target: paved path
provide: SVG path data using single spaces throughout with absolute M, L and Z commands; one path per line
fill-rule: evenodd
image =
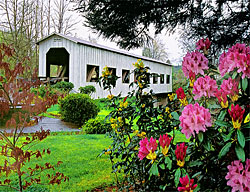
M 72 124 L 73 123 L 63 122 L 62 120 L 54 118 L 44 117 L 37 125 L 29 127 L 25 127 L 23 131 L 25 133 L 32 133 L 37 131 L 41 129 L 41 126 L 44 130 L 48 130 L 48 129 L 52 132 L 59 132 L 64 131 L 62 132 L 71 131 L 80 131 L 79 126 Z M 8 129 L 7 132 L 11 132 L 11 129 Z

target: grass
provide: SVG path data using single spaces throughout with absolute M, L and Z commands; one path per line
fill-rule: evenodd
M 42 159 L 38 159 L 31 162 L 27 163 L 27 166 L 34 167 L 37 163 L 40 165 L 44 165 L 47 161 L 54 165 L 59 161 L 63 161 L 63 163 L 55 170 L 63 173 L 70 178 L 68 182 L 64 182 L 60 185 L 33 185 L 28 191 L 36 192 L 51 191 L 51 192 L 58 191 L 66 192 L 68 191 L 72 192 L 76 192 L 92 190 L 98 187 L 110 185 L 115 182 L 115 175 L 111 173 L 112 169 L 111 168 L 112 166 L 107 156 L 103 155 L 104 156 L 98 157 L 98 156 L 104 148 L 109 146 L 111 144 L 111 140 L 103 135 L 65 135 L 69 133 L 57 133 L 56 135 L 52 135 L 47 138 L 33 147 L 32 150 L 39 149 L 45 149 L 49 148 L 51 151 L 51 155 L 45 155 Z M 185 141 L 185 136 L 179 132 L 178 132 L 175 139 L 175 143 Z M 0 191 L 5 192 L 12 192 L 13 190 L 6 188 L 1 187 Z M 10 179 L 15 181 L 15 177 L 12 175 Z M 52 173 L 50 170 L 49 172 L 45 172 L 45 174 Z M 120 174 L 120 180 L 122 177 Z M 4 163 L 0 163 L 1 165 Z
M 105 147 L 107 147 L 111 144 L 111 140 L 103 135 L 66 135 L 66 133 L 57 133 L 56 135 L 52 135 L 34 147 L 34 149 L 45 149 L 50 148 L 51 154 L 43 157 L 43 159 L 39 159 L 36 161 L 28 163 L 27 167 L 28 166 L 35 167 L 36 163 L 42 164 L 49 162 L 55 165 L 59 161 L 63 161 L 63 164 L 55 170 L 63 173 L 71 179 L 67 182 L 64 182 L 60 185 L 49 186 L 45 185 L 34 185 L 28 190 L 33 192 L 37 191 L 41 192 L 46 191 L 52 191 L 50 192 L 59 191 L 65 192 L 68 191 L 75 192 L 92 190 L 100 186 L 111 185 L 109 184 L 115 183 L 115 175 L 111 173 L 112 169 L 112 166 L 107 156 L 97 157 Z M 41 114 L 45 116 L 53 117 L 55 116 L 50 114 L 58 114 L 60 110 L 59 105 L 57 104 L 48 109 L 46 113 Z M 104 103 L 100 102 L 99 107 L 100 105 L 101 110 L 97 115 L 104 117 L 109 114 L 110 110 L 106 110 Z M 175 139 L 174 143 L 183 142 L 187 141 L 184 135 L 179 132 L 176 132 Z M 0 188 L 0 191 L 6 192 L 12 191 L 8 188 Z M 4 164 L 0 161 L 0 165 Z M 10 177 L 14 178 L 13 176 Z
M 63 173 L 70 178 L 69 182 L 64 182 L 60 185 L 49 186 L 45 185 L 36 185 L 32 186 L 29 191 L 69 191 L 73 192 L 84 191 L 90 190 L 100 186 L 111 184 L 115 182 L 115 175 L 111 173 L 111 164 L 107 156 L 97 157 L 104 148 L 110 146 L 111 140 L 103 135 L 67 135 L 59 134 L 55 136 L 50 136 L 46 139 L 35 146 L 34 149 L 44 149 L 50 148 L 51 154 L 43 157 L 43 158 L 28 164 L 28 166 L 34 167 L 36 163 L 43 164 L 47 162 L 51 162 L 52 164 L 56 164 L 59 160 L 64 162 L 55 170 Z M 0 188 L 1 191 L 12 191 L 8 188 Z

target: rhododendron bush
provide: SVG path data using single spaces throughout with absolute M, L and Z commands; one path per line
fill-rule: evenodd
M 243 44 L 237 44 L 221 55 L 217 60 L 209 55 L 209 49 L 212 44 L 208 39 L 197 42 L 197 47 L 195 51 L 187 54 L 183 59 L 183 71 L 189 83 L 184 87 L 180 87 L 175 93 L 169 94 L 166 106 L 155 107 L 156 100 L 153 91 L 147 91 L 151 88 L 148 79 L 154 76 L 140 59 L 134 64 L 135 81 L 130 84 L 134 89 L 124 98 L 112 94 L 111 86 L 106 84 L 105 76 L 100 78 L 100 84 L 105 88 L 109 87 L 109 94 L 110 106 L 115 108 L 107 117 L 111 119 L 113 129 L 109 134 L 113 141 L 111 147 L 102 152 L 109 155 L 114 173 L 123 172 L 126 176 L 126 186 L 131 187 L 136 190 L 149 191 L 231 191 L 250 191 L 249 168 L 249 135 L 250 121 L 249 117 L 250 105 L 249 76 L 250 64 L 250 48 Z M 218 62 L 218 70 L 210 69 L 210 62 Z M 184 143 L 175 136 L 182 134 L 186 139 Z M 120 105 L 127 102 L 125 107 Z

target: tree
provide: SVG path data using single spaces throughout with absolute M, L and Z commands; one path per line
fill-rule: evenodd
M 71 34 L 71 33 L 74 29 L 74 28 L 77 23 L 77 21 L 73 21 L 73 17 L 70 13 L 69 15 L 70 7 L 70 1 L 64 0 L 56 0 L 54 6 L 54 14 L 52 17 L 52 18 L 54 29 L 57 33 L 67 34 Z
M 0 169 L 0 188 L 2 186 L 11 188 L 21 192 L 29 187 L 33 184 L 58 184 L 69 179 L 63 173 L 57 172 L 53 174 L 48 174 L 44 177 L 40 174 L 46 170 L 54 169 L 63 162 L 58 161 L 56 167 L 47 161 L 44 166 L 37 163 L 35 167 L 28 165 L 27 162 L 37 162 L 45 153 L 50 154 L 50 149 L 37 149 L 31 148 L 33 145 L 45 139 L 49 134 L 49 130 L 46 131 L 42 130 L 31 135 L 23 136 L 23 128 L 39 121 L 37 115 L 45 111 L 53 104 L 57 103 L 58 95 L 50 95 L 48 91 L 47 91 L 43 99 L 31 92 L 31 88 L 39 88 L 40 82 L 36 77 L 36 73 L 34 73 L 32 81 L 24 78 L 19 78 L 24 74 L 24 69 L 22 62 L 18 62 L 13 68 L 8 61 L 10 58 L 14 56 L 14 49 L 5 45 L 4 43 L 0 43 L 0 69 L 1 73 L 0 78 L 0 96 L 1 100 L 0 105 L 1 110 L 0 113 L 0 121 L 2 121 L 6 118 L 6 128 L 15 128 L 10 134 L 0 129 L 0 154 L 1 158 Z M 17 180 L 11 179 L 16 176 Z M 18 182 L 18 187 L 16 186 L 16 182 Z M 22 59 L 23 62 L 26 59 Z
M 168 32 L 173 32 L 178 28 L 184 31 L 188 26 L 190 29 L 190 36 L 195 37 L 208 37 L 212 42 L 214 46 L 214 50 L 224 49 L 229 46 L 233 45 L 236 41 L 249 42 L 250 28 L 249 30 L 250 20 L 250 2 L 247 0 L 234 1 L 236 0 L 216 0 L 212 1 L 198 0 L 193 1 L 187 0 L 153 0 L 155 1 L 139 0 L 120 1 L 112 0 L 106 1 L 100 0 L 77 0 L 77 10 L 81 12 L 86 19 L 86 26 L 87 26 L 95 30 L 101 35 L 112 40 L 116 40 L 119 46 L 128 49 L 142 46 L 144 42 L 149 39 L 149 28 L 152 24 L 156 29 L 155 33 L 158 34 L 165 28 Z
M 166 51 L 164 43 L 158 38 L 154 38 L 156 39 L 151 39 L 143 49 L 142 51 L 142 55 L 144 56 L 158 60 L 165 61 L 163 62 L 167 61 L 168 57 L 168 55 Z
M 42 27 L 41 25 L 42 16 L 39 15 L 40 9 L 40 0 L 5 0 L 0 2 L 1 14 L 1 19 L 0 26 L 2 30 L 1 35 L 2 41 L 7 44 L 12 45 L 15 49 L 15 58 L 13 55 L 13 60 L 12 64 L 13 66 L 17 63 L 21 61 L 21 59 L 27 56 L 31 59 L 24 62 L 26 69 L 25 76 L 31 76 L 32 72 L 36 68 L 38 67 L 38 59 L 37 57 L 38 51 L 35 45 L 36 42 L 40 36 L 40 32 Z

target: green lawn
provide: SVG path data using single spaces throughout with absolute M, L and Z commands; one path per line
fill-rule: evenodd
M 37 145 L 36 145 L 34 149 L 44 149 L 50 148 L 51 154 L 43 157 L 43 159 L 39 159 L 36 161 L 28 163 L 29 166 L 34 167 L 37 163 L 42 164 L 48 162 L 55 164 L 59 161 L 63 161 L 63 163 L 56 171 L 62 172 L 70 178 L 69 182 L 62 183 L 61 185 L 50 186 L 44 185 L 33 185 L 28 191 L 36 192 L 37 191 L 41 192 L 46 191 L 56 191 L 69 192 L 85 191 L 95 189 L 96 187 L 108 185 L 115 183 L 115 175 L 111 173 L 111 164 L 107 156 L 98 157 L 98 156 L 104 148 L 109 146 L 111 144 L 111 140 L 103 135 L 75 135 L 77 134 L 69 135 L 66 133 L 58 133 L 58 134 L 49 136 L 49 137 Z M 55 114 L 59 112 L 59 105 L 55 105 L 47 110 L 46 116 L 55 113 Z M 185 141 L 187 141 L 184 135 L 179 132 L 176 132 L 176 137 L 174 143 Z M 101 110 L 98 114 L 98 116 L 104 116 L 108 115 L 111 110 L 106 110 L 102 102 Z M 8 188 L 0 187 L 0 191 L 5 191 L 3 192 L 12 191 Z M 2 158 L 0 158 L 0 165 L 3 165 Z
M 56 171 L 62 172 L 70 178 L 69 182 L 62 183 L 61 185 L 48 186 L 42 185 L 35 185 L 28 191 L 68 191 L 73 192 L 90 190 L 102 185 L 106 185 L 115 182 L 115 175 L 111 173 L 111 164 L 107 156 L 97 157 L 104 148 L 109 146 L 111 142 L 109 138 L 102 135 L 65 135 L 59 134 L 55 136 L 50 136 L 46 139 L 34 147 L 41 149 L 46 148 L 50 148 L 51 154 L 45 156 L 41 159 L 28 164 L 33 167 L 36 163 L 43 164 L 46 162 L 50 162 L 55 165 L 59 161 L 64 161 Z M 0 187 L 0 191 L 11 191 L 9 188 L 5 189 Z

